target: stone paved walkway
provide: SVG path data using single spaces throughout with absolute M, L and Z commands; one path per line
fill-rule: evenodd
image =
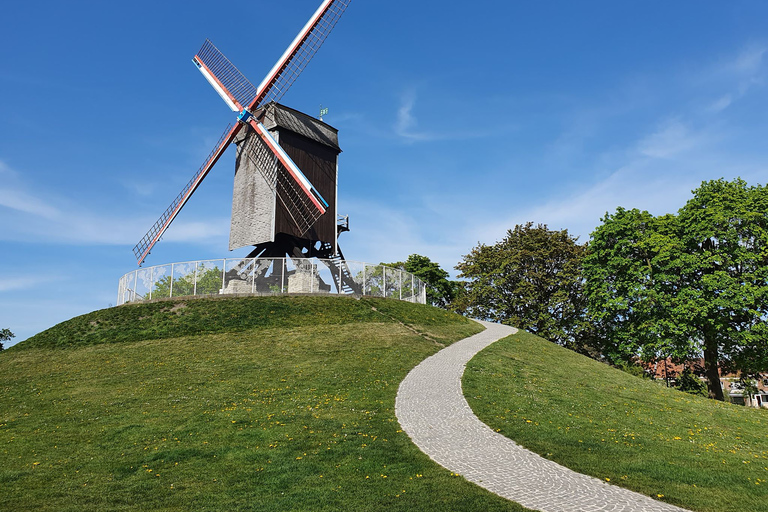
M 461 378 L 466 364 L 475 354 L 495 341 L 516 332 L 515 328 L 483 322 L 487 330 L 452 345 L 425 360 L 410 372 L 400 385 L 396 401 L 396 415 L 403 429 L 420 449 L 440 465 L 497 494 L 532 509 L 549 512 L 663 512 L 684 510 L 609 484 L 601 480 L 574 472 L 527 450 L 492 430 L 478 419 L 471 410 L 462 393 Z

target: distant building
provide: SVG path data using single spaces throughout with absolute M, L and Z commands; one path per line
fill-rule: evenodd
M 762 374 L 757 380 L 753 381 L 757 389 L 757 393 L 745 396 L 739 377 L 735 374 L 724 374 L 720 379 L 724 394 L 731 403 L 759 408 L 768 408 L 768 374 Z M 643 363 L 644 370 L 655 380 L 667 381 L 669 386 L 676 386 L 679 378 L 685 370 L 689 370 L 706 385 L 706 381 L 702 376 L 704 372 L 704 359 L 700 358 L 684 362 L 674 362 L 671 357 L 648 363 Z
M 768 408 L 768 377 L 761 375 L 760 378 L 752 382 L 756 385 L 757 393 L 749 394 L 745 394 L 742 384 L 738 378 L 734 375 L 728 375 L 721 378 L 721 383 L 724 391 L 727 395 L 732 403 L 759 408 Z

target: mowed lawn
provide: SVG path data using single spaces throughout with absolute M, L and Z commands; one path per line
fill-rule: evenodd
M 522 332 L 497 342 L 470 360 L 463 378 L 464 392 L 473 410 L 488 425 L 533 451 L 570 468 L 679 506 L 702 512 L 768 512 L 768 411 L 715 402 L 666 388 L 654 382 L 641 379 L 581 356 L 528 333 Z
M 446 344 L 481 330 L 477 324 L 430 307 L 380 300 L 304 297 L 279 297 L 166 302 L 108 309 L 68 321 L 0 355 L 0 510 L 69 511 L 165 510 L 184 511 L 298 510 L 317 511 L 415 510 L 520 511 L 524 508 L 502 499 L 437 466 L 411 443 L 393 415 L 397 386 L 411 368 Z

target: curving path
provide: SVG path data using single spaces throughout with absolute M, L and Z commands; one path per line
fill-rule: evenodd
M 471 410 L 462 393 L 461 379 L 466 363 L 478 352 L 492 343 L 518 331 L 514 328 L 482 321 L 485 331 L 455 343 L 423 361 L 409 373 L 400 385 L 396 400 L 396 415 L 403 429 L 420 449 L 440 465 L 497 494 L 532 509 L 548 512 L 666 512 L 685 510 L 570 470 L 523 448 L 511 440 L 495 432 L 477 418 Z

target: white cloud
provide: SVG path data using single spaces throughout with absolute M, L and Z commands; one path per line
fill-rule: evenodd
M 642 155 L 654 158 L 670 158 L 690 150 L 700 144 L 701 140 L 701 134 L 695 134 L 684 124 L 676 119 L 671 121 L 665 122 L 659 130 L 649 135 L 638 143 L 638 150 Z
M 54 219 L 62 214 L 59 210 L 42 200 L 18 189 L 6 187 L 0 187 L 0 207 L 4 207 L 47 219 Z
M 754 44 L 746 47 L 733 59 L 729 62 L 725 63 L 723 67 L 724 70 L 745 75 L 753 75 L 761 71 L 763 61 L 763 57 L 768 51 L 768 47 L 762 44 Z
M 431 138 L 428 134 L 415 131 L 418 122 L 413 112 L 416 100 L 416 95 L 414 91 L 407 91 L 400 97 L 400 105 L 397 112 L 397 117 L 394 129 L 395 133 L 400 137 L 413 141 L 420 140 L 426 140 Z
M 699 86 L 708 87 L 718 86 L 728 90 L 709 104 L 706 110 L 712 113 L 720 113 L 749 93 L 752 89 L 765 84 L 765 71 L 764 58 L 768 50 L 768 46 L 761 44 L 753 44 L 745 47 L 735 55 L 731 55 L 716 65 L 702 76 Z
M 9 179 L 6 184 L 0 185 L 0 240 L 40 243 L 59 243 L 77 245 L 134 245 L 157 219 L 132 215 L 128 212 L 124 218 L 118 215 L 106 215 L 102 212 L 89 211 L 85 206 L 72 203 L 69 199 L 62 197 L 42 198 L 32 193 L 15 179 Z M 172 242 L 205 242 L 216 237 L 225 236 L 229 229 L 229 218 L 211 218 L 204 221 L 189 221 L 177 220 L 163 239 Z M 0 172 L 16 178 L 18 174 L 0 161 Z
M 726 94 L 721 97 L 713 102 L 708 108 L 708 110 L 715 113 L 720 112 L 724 110 L 730 106 L 733 102 L 733 96 L 730 94 Z
M 125 180 L 120 183 L 126 188 L 131 191 L 137 195 L 141 197 L 148 197 L 152 195 L 157 188 L 158 183 L 145 180 L 133 180 L 129 181 Z
M 2 216 L 4 208 L 48 219 L 56 218 L 62 213 L 48 201 L 27 192 L 24 187 L 20 184 L 19 174 L 1 160 L 0 161 L 0 175 L 5 176 L 1 184 L 0 182 L 0 214 Z
M 347 259 L 372 263 L 401 261 L 414 253 L 424 255 L 437 262 L 446 270 L 451 271 L 461 255 L 467 253 L 476 240 L 471 241 L 458 230 L 451 218 L 451 213 L 431 210 L 425 207 L 424 201 L 420 199 L 407 208 L 396 209 L 374 200 L 347 200 L 344 205 L 345 211 L 349 211 L 351 231 L 340 237 L 339 242 Z
M 416 106 L 417 95 L 414 89 L 409 89 L 401 94 L 400 101 L 395 122 L 393 128 L 395 135 L 409 142 L 430 141 L 461 140 L 485 136 L 487 134 L 481 133 L 463 133 L 459 131 L 441 130 L 439 131 L 418 129 L 419 125 L 419 121 L 414 113 Z M 435 113 L 431 112 L 434 119 Z
M 30 275 L 32 276 L 18 277 L 0 276 L 0 292 L 4 292 L 28 289 L 44 283 L 49 283 L 52 281 L 64 279 L 60 276 L 48 275 L 44 276 L 36 275 Z
M 676 211 L 685 201 L 691 189 L 698 185 L 700 179 L 689 176 L 663 176 L 650 172 L 647 166 L 639 164 L 637 166 L 620 169 L 605 179 L 579 190 L 573 190 L 572 194 L 550 199 L 533 207 L 515 211 L 503 221 L 488 225 L 483 234 L 485 240 L 495 241 L 501 238 L 505 232 L 516 224 L 522 224 L 528 221 L 547 224 L 550 229 L 568 229 L 569 233 L 585 241 L 607 212 L 613 212 L 619 206 L 650 211 L 656 215 Z

